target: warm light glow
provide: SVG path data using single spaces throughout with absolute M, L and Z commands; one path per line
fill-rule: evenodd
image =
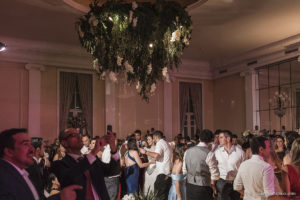
M 110 21 L 114 21 L 113 20 L 110 16 L 109 19 Z
M 0 42 L 0 52 L 6 50 L 6 45 L 4 43 Z
M 152 42 L 151 44 L 150 42 L 149 47 L 152 48 L 153 46 Z

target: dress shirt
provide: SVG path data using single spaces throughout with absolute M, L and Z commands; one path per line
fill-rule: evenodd
M 13 166 L 20 174 L 23 177 L 31 191 L 34 197 L 34 200 L 39 200 L 39 196 L 36 189 L 33 184 L 29 178 L 29 174 L 28 173 L 25 169 L 21 169 L 12 163 L 6 160 L 4 160 Z
M 264 161 L 263 157 L 256 155 L 252 155 L 251 159 L 247 160 L 241 164 L 240 169 L 239 167 L 238 173 L 234 182 L 234 190 L 240 191 L 244 189 L 244 200 L 266 200 L 268 196 L 275 195 L 275 189 L 274 182 L 275 178 L 274 173 L 272 166 L 268 163 Z
M 158 174 L 161 174 L 170 175 L 171 171 L 172 159 L 173 153 L 172 155 L 172 150 L 170 146 L 164 139 L 160 139 L 156 144 L 155 149 L 155 153 L 159 154 L 160 155 L 156 160 L 156 169 Z
M 243 150 L 239 148 L 234 145 L 232 145 L 229 154 L 223 146 L 216 149 L 211 159 L 211 162 L 217 162 L 218 169 L 220 174 L 220 178 L 225 179 L 223 180 L 233 181 L 235 178 L 238 171 L 238 169 L 240 165 L 245 159 L 245 154 Z
M 102 162 L 107 164 L 110 163 L 111 159 L 111 149 L 109 144 L 108 143 L 105 147 L 104 145 L 104 151 L 103 149 L 101 160 Z
M 207 156 L 206 160 L 206 164 L 208 165 L 210 173 L 211 173 L 211 178 L 212 180 L 216 180 L 219 179 L 219 173 L 217 163 L 217 161 L 212 159 L 216 159 L 215 158 L 212 151 L 210 151 Z M 185 151 L 183 159 L 183 166 L 182 168 L 183 174 L 187 174 L 186 164 L 185 160 L 187 151 Z M 205 147 L 208 148 L 208 144 L 207 146 L 204 142 L 199 142 L 197 146 L 201 147 Z
M 89 148 L 84 145 L 83 146 L 81 149 L 81 154 L 84 155 L 88 152 Z
M 93 163 L 96 159 L 96 157 L 90 153 L 86 155 L 87 158 L 90 164 L 94 164 Z M 99 197 L 93 185 L 94 184 L 90 184 L 92 185 L 92 190 L 94 198 L 94 200 L 99 200 Z M 72 157 L 72 158 L 78 162 L 78 159 L 83 157 L 80 155 L 68 153 L 68 155 Z

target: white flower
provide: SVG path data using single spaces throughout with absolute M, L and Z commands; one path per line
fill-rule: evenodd
M 184 42 L 187 47 L 189 45 L 189 41 L 186 37 L 183 42 Z
M 79 35 L 82 39 L 84 37 L 84 33 L 81 28 L 81 25 L 79 25 L 78 29 Z
M 129 61 L 125 61 L 124 65 L 127 73 L 128 72 L 129 72 L 133 74 L 134 73 L 134 69 L 133 68 L 128 62 Z
M 120 66 L 122 65 L 122 61 L 124 59 L 118 56 L 117 57 L 117 65 Z
M 136 89 L 139 93 L 141 90 L 141 86 L 139 80 L 136 85 Z
M 138 21 L 138 17 L 135 17 L 133 20 L 133 27 L 136 27 Z
M 152 71 L 152 64 L 150 63 L 147 67 L 147 74 L 149 75 Z
M 154 93 L 156 89 L 156 84 L 154 82 L 151 86 L 150 93 Z
M 167 67 L 164 67 L 162 70 L 162 74 L 165 78 L 167 75 L 167 71 L 168 73 Z
M 179 30 L 177 30 L 173 32 L 172 35 L 170 42 L 172 42 L 180 40 L 180 36 L 181 34 Z
M 135 200 L 134 196 L 131 194 L 128 195 L 127 193 L 122 199 L 123 200 Z
M 100 75 L 100 77 L 101 80 L 105 80 L 106 72 L 105 71 L 101 73 L 103 74 Z
M 109 75 L 110 80 L 113 82 L 117 82 L 117 78 L 115 73 L 111 71 Z
M 134 11 L 137 7 L 138 9 L 138 4 L 134 1 L 132 3 L 132 8 Z
M 97 57 L 94 61 L 93 59 L 93 67 L 95 70 L 97 66 L 98 68 L 99 63 L 98 65 L 98 61 Z
M 129 12 L 129 23 L 133 22 L 132 21 L 133 15 L 133 11 L 131 9 Z

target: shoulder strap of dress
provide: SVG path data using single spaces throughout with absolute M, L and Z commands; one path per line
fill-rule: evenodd
M 133 157 L 131 157 L 128 150 L 128 158 L 132 160 L 133 162 L 137 162 L 136 161 Z

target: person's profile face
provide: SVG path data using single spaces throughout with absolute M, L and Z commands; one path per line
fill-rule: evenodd
M 147 142 L 149 146 L 152 146 L 154 141 L 153 141 L 152 137 L 148 136 L 147 138 Z
M 135 133 L 135 137 L 136 141 L 142 140 L 141 139 L 141 135 L 139 133 Z
M 22 169 L 23 169 L 27 168 L 33 164 L 34 147 L 31 144 L 31 140 L 27 133 L 18 133 L 14 135 L 13 138 L 15 142 L 14 144 L 14 148 L 12 149 L 7 148 L 8 154 L 10 155 L 8 155 L 15 165 Z

